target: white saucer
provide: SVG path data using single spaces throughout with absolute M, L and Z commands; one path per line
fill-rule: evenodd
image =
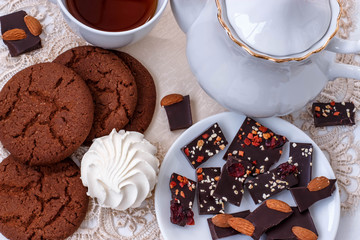
M 188 240 L 192 239 L 211 240 L 211 236 L 206 219 L 213 215 L 198 215 L 197 195 L 193 209 L 194 213 L 195 226 L 190 226 L 182 227 L 175 225 L 170 222 L 170 204 L 171 196 L 169 188 L 169 181 L 170 177 L 173 172 L 183 175 L 195 181 L 195 171 L 179 149 L 216 122 L 220 125 L 229 143 L 230 143 L 240 127 L 245 117 L 245 116 L 234 113 L 226 112 L 205 119 L 195 124 L 186 131 L 177 139 L 169 150 L 165 157 L 160 170 L 158 182 L 155 194 L 155 206 L 156 214 L 160 229 L 165 239 L 170 240 L 181 239 Z M 303 132 L 293 125 L 279 118 L 258 119 L 258 121 L 275 132 L 285 136 L 291 141 L 298 142 L 311 143 L 314 149 L 313 160 L 313 177 L 320 176 L 325 176 L 333 179 L 335 176 L 327 159 L 318 146 Z M 337 183 L 336 185 L 337 189 L 332 196 L 316 203 L 309 209 L 311 213 L 319 235 L 319 240 L 328 240 L 335 239 L 340 217 L 340 198 Z M 252 200 L 247 191 L 246 191 L 240 207 L 229 204 L 227 204 L 226 212 L 233 212 L 250 209 L 252 211 L 257 207 Z M 203 164 L 202 167 L 221 167 L 225 162 L 222 157 L 227 148 Z M 289 191 L 285 191 L 275 196 L 275 198 L 286 202 L 292 206 L 296 206 Z M 282 156 L 279 163 L 287 161 L 289 152 L 289 142 L 284 147 Z M 233 236 L 223 239 L 239 239 L 239 236 Z M 241 239 L 252 239 L 242 235 Z

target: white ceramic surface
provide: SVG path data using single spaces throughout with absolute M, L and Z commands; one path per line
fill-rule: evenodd
M 254 57 L 229 38 L 217 19 L 217 9 L 215 0 L 200 0 L 196 2 L 188 0 L 171 0 L 172 8 L 178 23 L 187 35 L 187 55 L 190 66 L 200 85 L 207 93 L 222 105 L 230 110 L 250 116 L 257 117 L 266 117 L 284 115 L 295 111 L 305 106 L 308 102 L 316 97 L 328 81 L 338 77 L 346 77 L 360 79 L 360 68 L 341 64 L 335 63 L 335 53 L 328 51 L 321 51 L 302 61 L 292 61 L 279 63 Z M 341 52 L 355 52 L 360 51 L 360 42 L 345 41 L 334 38 L 328 47 L 330 51 Z M 191 15 L 185 11 L 189 6 L 194 6 Z M 187 19 L 187 15 L 193 20 L 191 25 Z M 199 16 L 195 19 L 196 12 Z
M 338 12 L 335 7 L 331 8 L 330 0 L 302 0 L 298 1 L 280 0 L 224 0 L 224 5 L 228 20 L 240 39 L 247 45 L 258 52 L 274 56 L 281 57 L 295 54 L 306 55 L 314 46 L 318 42 L 324 38 L 330 38 L 329 34 L 327 34 L 332 18 L 337 22 Z M 337 0 L 331 0 L 331 4 L 334 3 L 338 5 Z M 332 14 L 332 8 L 336 15 Z M 321 41 L 324 46 L 326 42 Z M 267 8 L 267 12 L 262 10 Z
M 170 223 L 170 202 L 171 198 L 168 184 L 171 174 L 174 172 L 181 174 L 191 179 L 195 179 L 195 171 L 187 161 L 180 149 L 182 147 L 214 123 L 218 122 L 224 133 L 226 138 L 230 142 L 240 127 L 246 116 L 227 112 L 212 116 L 201 121 L 194 125 L 186 131 L 177 139 L 169 150 L 164 159 L 161 167 L 155 194 L 155 207 L 157 218 L 161 232 L 166 240 L 185 239 L 197 239 L 210 240 L 211 238 L 206 219 L 212 215 L 205 215 L 199 216 L 198 211 L 197 200 L 195 200 L 194 211 L 195 226 L 191 226 L 181 227 Z M 259 122 L 270 128 L 274 131 L 287 137 L 291 141 L 312 143 L 314 148 L 313 163 L 313 177 L 320 176 L 325 176 L 329 178 L 334 178 L 334 174 L 328 161 L 325 156 L 316 144 L 304 133 L 293 125 L 279 118 L 269 118 L 265 119 L 259 119 Z M 310 207 L 310 211 L 319 234 L 319 240 L 331 240 L 335 238 L 339 222 L 340 214 L 340 199 L 339 192 L 337 189 L 332 196 L 317 203 Z M 247 191 L 246 191 L 240 207 L 238 207 L 228 204 L 225 212 L 234 212 L 249 209 L 253 211 L 256 207 Z M 227 148 L 215 156 L 202 165 L 202 167 L 221 166 L 225 163 L 222 157 Z M 294 207 L 294 202 L 289 192 L 285 191 L 277 195 L 275 198 L 286 201 Z M 289 149 L 288 143 L 284 147 L 284 152 L 279 162 L 280 163 L 284 162 L 288 159 Z M 234 236 L 225 239 L 239 239 L 239 236 Z M 242 235 L 241 239 L 252 239 Z
M 110 32 L 98 30 L 90 27 L 82 23 L 72 16 L 67 9 L 66 4 L 66 0 L 49 0 L 57 3 L 61 10 L 66 21 L 73 30 L 80 36 L 93 45 L 109 49 L 114 49 L 122 47 L 133 43 L 142 39 L 145 35 L 149 33 L 156 24 L 161 16 L 167 4 L 168 0 L 158 0 L 158 4 L 155 15 L 147 22 L 141 26 L 127 31 L 115 32 Z

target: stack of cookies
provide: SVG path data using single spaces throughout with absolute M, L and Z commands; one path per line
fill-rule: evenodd
M 82 143 L 89 145 L 93 139 L 109 134 L 113 128 L 144 132 L 150 124 L 155 106 L 156 95 L 154 82 L 150 74 L 143 65 L 126 53 L 111 51 L 89 46 L 85 46 L 68 50 L 56 58 L 53 63 L 42 63 L 31 66 L 19 72 L 10 79 L 0 92 L 0 141 L 11 154 L 0 165 L 0 232 L 10 239 L 63 239 L 71 235 L 80 225 L 86 214 L 88 204 L 87 189 L 82 185 L 79 168 L 68 158 Z

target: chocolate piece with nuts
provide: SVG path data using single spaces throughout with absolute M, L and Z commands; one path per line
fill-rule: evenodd
M 227 162 L 223 166 L 221 174 L 220 179 L 214 192 L 214 196 L 221 199 L 225 202 L 231 203 L 237 206 L 240 206 L 244 192 L 244 185 L 245 181 L 249 175 L 252 171 L 253 167 L 250 162 L 237 159 L 233 156 L 229 156 Z
M 252 198 L 255 204 L 260 203 L 269 198 L 285 190 L 289 189 L 289 188 L 298 184 L 298 170 L 297 166 L 287 162 L 281 164 L 276 168 L 272 170 L 258 176 L 254 179 L 247 181 L 245 185 L 249 191 Z
M 210 158 L 225 148 L 228 143 L 218 123 L 215 123 L 208 129 L 202 133 L 181 149 L 185 156 L 189 162 L 195 169 L 205 162 Z
M 213 221 L 214 218 L 223 214 L 218 214 L 220 215 L 217 215 L 212 218 L 208 218 L 207 220 L 212 238 L 214 240 L 216 240 L 222 238 L 239 234 L 239 232 L 229 226 L 230 227 L 219 227 L 214 224 Z M 250 214 L 250 211 L 246 210 L 248 211 L 236 212 L 238 213 L 231 213 L 232 217 L 235 217 L 244 218 Z
M 247 160 L 252 163 L 255 167 L 252 175 L 255 176 L 262 173 L 267 172 L 273 164 L 279 160 L 282 153 L 282 147 L 288 140 L 283 136 L 275 134 L 273 131 L 250 118 L 246 118 L 243 123 L 232 142 L 229 148 L 224 156 L 224 160 L 230 155 L 238 157 Z
M 213 193 L 220 178 L 220 174 L 221 172 L 220 168 L 213 167 L 211 168 L 198 168 L 196 171 L 198 181 L 198 185 L 197 190 L 198 190 L 199 212 L 200 215 L 211 214 L 224 213 L 224 202 L 220 199 L 213 196 Z
M 324 199 L 332 195 L 332 194 L 335 190 L 336 186 L 335 187 L 336 179 L 328 179 L 325 177 L 317 177 L 310 181 L 307 187 L 303 187 L 291 188 L 290 191 L 294 199 L 298 206 L 299 211 L 302 212 L 306 211 L 308 208 L 316 202 L 320 200 Z
M 179 94 L 172 94 L 165 96 L 161 101 L 161 105 L 165 108 L 170 128 L 171 131 L 180 129 L 184 129 L 189 127 L 193 124 L 192 119 L 191 108 L 190 103 L 190 99 L 189 95 L 183 96 Z
M 296 165 L 299 173 L 299 182 L 297 186 L 307 186 L 307 185 L 310 181 L 312 177 L 312 160 L 313 148 L 312 144 L 308 143 L 302 143 L 290 142 L 290 147 L 289 162 Z
M 171 216 L 170 218 L 171 222 L 180 226 L 191 225 L 195 224 L 193 217 L 194 213 L 193 215 L 192 209 L 194 201 L 195 196 L 196 182 L 178 174 L 172 173 L 170 180 L 170 185 L 169 183 L 172 199 L 170 203 Z
M 271 199 L 267 200 L 245 218 L 232 218 L 228 220 L 228 222 L 232 228 L 243 234 L 250 236 L 256 240 L 260 239 L 261 235 L 269 229 L 276 226 L 289 217 L 293 212 L 290 206 L 286 203 L 279 200 Z
M 36 34 L 41 33 L 41 26 L 39 22 L 35 18 L 28 16 L 25 11 L 19 11 L 0 17 L 2 38 L 4 42 L 8 47 L 9 50 L 12 57 L 18 56 L 24 53 L 32 51 L 36 49 L 41 48 L 41 40 L 39 36 L 31 33 L 33 32 Z
M 302 213 L 300 213 L 297 207 L 292 207 L 293 213 L 290 217 L 285 220 L 275 227 L 270 229 L 266 232 L 267 240 L 289 240 L 308 239 L 312 239 L 316 240 L 318 235 L 317 231 L 309 211 L 307 210 Z M 298 238 L 299 233 L 304 234 L 311 238 Z M 313 238 L 314 235 L 316 238 Z
M 314 121 L 315 127 L 333 126 L 340 125 L 355 125 L 355 115 L 356 109 L 353 103 L 349 102 L 342 102 L 340 103 L 333 102 L 329 103 L 313 103 L 312 108 L 313 115 L 314 117 Z

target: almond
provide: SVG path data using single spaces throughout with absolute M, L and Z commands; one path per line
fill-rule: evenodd
M 249 221 L 245 219 L 241 218 L 234 217 L 229 219 L 228 218 L 228 222 L 231 227 L 237 231 L 245 235 L 252 236 L 255 230 L 255 226 Z
M 302 227 L 297 226 L 293 226 L 295 227 L 292 227 L 292 231 L 295 236 L 300 240 L 317 240 L 318 238 L 318 236 L 313 232 L 312 231 Z
M 7 31 L 2 35 L 3 40 L 10 41 L 12 41 L 24 39 L 26 38 L 26 34 L 24 30 L 15 28 Z
M 162 98 L 161 102 L 161 106 L 169 106 L 176 103 L 183 101 L 183 96 L 179 94 L 172 94 L 168 95 Z
M 35 18 L 31 16 L 27 15 L 24 17 L 24 21 L 30 32 L 35 36 L 37 36 L 41 34 L 42 32 L 42 27 L 39 21 Z
M 212 222 L 215 226 L 223 228 L 227 228 L 231 226 L 228 223 L 228 219 L 233 218 L 233 216 L 229 214 L 218 214 L 213 217 L 212 218 Z
M 285 213 L 289 213 L 293 211 L 292 210 L 290 206 L 286 203 L 280 200 L 272 199 L 268 199 L 270 200 L 266 200 L 266 206 L 271 209 Z
M 323 176 L 319 177 L 317 177 L 311 180 L 308 185 L 307 188 L 308 190 L 312 192 L 314 191 L 318 191 L 323 189 L 329 186 L 330 184 L 330 183 L 329 179 Z

